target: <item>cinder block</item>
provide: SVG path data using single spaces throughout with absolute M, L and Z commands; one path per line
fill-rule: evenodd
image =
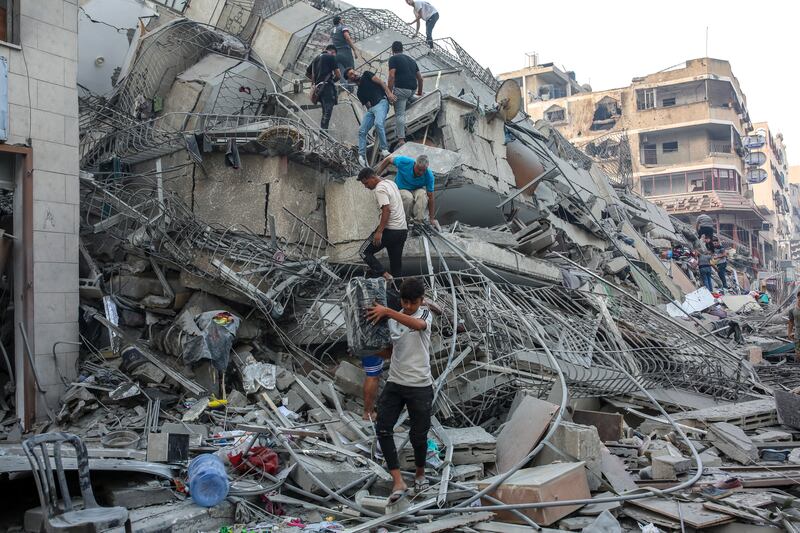
M 62 144 L 64 143 L 64 118 L 62 115 L 45 111 L 35 109 L 32 110 L 31 137 L 37 139 Z
M 73 60 L 78 60 L 78 54 L 77 33 L 63 28 L 63 14 L 59 14 L 57 21 L 49 23 L 38 21 L 35 24 L 35 30 L 37 33 L 37 45 L 38 49 L 55 55 Z M 63 5 L 63 1 L 58 3 Z
M 77 263 L 35 262 L 34 263 L 34 290 L 36 293 L 43 292 L 73 292 L 77 286 L 78 274 L 78 267 Z
M 359 397 L 363 394 L 363 383 L 365 375 L 363 369 L 359 368 L 352 364 L 346 361 L 341 361 L 338 366 L 335 375 L 335 384 L 347 395 Z
M 652 477 L 656 480 L 672 480 L 677 479 L 677 474 L 686 473 L 691 467 L 692 461 L 684 457 L 676 457 L 669 455 L 658 456 L 652 459 Z
M 63 233 L 53 233 L 42 231 L 34 231 L 33 248 L 35 262 L 48 262 L 61 263 L 65 262 L 65 241 Z

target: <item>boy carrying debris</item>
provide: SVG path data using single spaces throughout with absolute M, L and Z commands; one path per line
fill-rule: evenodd
M 432 411 L 433 393 L 430 363 L 430 344 L 432 317 L 429 309 L 422 306 L 425 289 L 422 281 L 414 277 L 404 280 L 400 288 L 401 312 L 379 305 L 368 309 L 367 318 L 374 323 L 387 318 L 393 344 L 381 355 L 392 358 L 387 382 L 379 399 L 376 428 L 377 438 L 393 479 L 393 488 L 389 500 L 390 505 L 403 497 L 409 492 L 400 472 L 398 455 L 394 439 L 394 429 L 404 406 L 408 409 L 410 426 L 410 440 L 414 453 L 415 471 L 414 492 L 418 494 L 428 489 L 428 482 L 425 476 L 425 465 L 427 449 L 427 439 Z

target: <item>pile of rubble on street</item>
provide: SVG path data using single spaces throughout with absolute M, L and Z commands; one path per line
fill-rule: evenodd
M 301 0 L 277 2 L 225 2 L 221 12 L 194 1 L 181 15 L 160 5 L 130 40 L 130 60 L 119 66 L 111 98 L 86 93 L 81 100 L 80 306 L 82 350 L 75 379 L 65 379 L 62 400 L 49 408 L 36 433 L 61 431 L 78 435 L 86 446 L 95 497 L 101 505 L 127 508 L 133 531 L 332 531 L 511 532 L 562 530 L 597 532 L 648 531 L 800 531 L 800 368 L 786 333 L 786 314 L 796 302 L 794 285 L 754 279 L 750 258 L 740 253 L 731 256 L 732 290 L 720 295 L 698 286 L 695 230 L 630 190 L 630 169 L 580 152 L 545 123 L 532 124 L 519 110 L 519 88 L 501 84 L 452 39 L 437 39 L 432 48 L 392 12 Z M 407 141 L 394 154 L 427 155 L 436 178 L 436 204 L 441 230 L 418 224 L 405 245 L 404 276 L 422 276 L 433 319 L 431 362 L 436 396 L 428 449 L 428 491 L 388 505 L 391 482 L 363 403 L 364 369 L 347 344 L 354 311 L 348 289 L 365 275 L 359 249 L 379 220 L 373 195 L 357 181 L 356 135 L 364 112 L 353 94 L 340 86 L 329 132 L 319 128 L 321 109 L 310 102 L 306 66 L 325 47 L 335 13 L 345 18 L 370 69 L 386 77 L 390 42 L 400 38 L 426 78 L 425 95 L 408 108 Z M 9 386 L 0 402 L 1 472 L 22 484 L 31 480 Z M 46 519 L 32 482 L 18 521 L 3 528 L 36 531 Z M 407 425 L 399 423 L 395 434 L 403 470 L 414 467 Z M 396 141 L 392 113 L 385 123 L 390 144 Z M 68 471 L 81 462 L 65 456 Z M 379 156 L 370 139 L 370 161 Z

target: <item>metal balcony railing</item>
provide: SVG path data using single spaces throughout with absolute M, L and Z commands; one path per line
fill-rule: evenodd
M 732 145 L 730 141 L 715 141 L 711 140 L 713 141 L 709 141 L 709 154 L 732 154 Z

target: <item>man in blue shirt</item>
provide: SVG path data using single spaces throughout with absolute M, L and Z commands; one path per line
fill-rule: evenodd
M 438 229 L 439 225 L 435 218 L 434 189 L 434 175 L 429 168 L 429 158 L 425 155 L 421 155 L 414 159 L 401 155 L 390 155 L 381 162 L 376 169 L 376 174 L 380 175 L 390 163 L 398 169 L 394 180 L 400 192 L 407 220 L 425 221 L 426 216 L 426 210 L 431 224 Z

